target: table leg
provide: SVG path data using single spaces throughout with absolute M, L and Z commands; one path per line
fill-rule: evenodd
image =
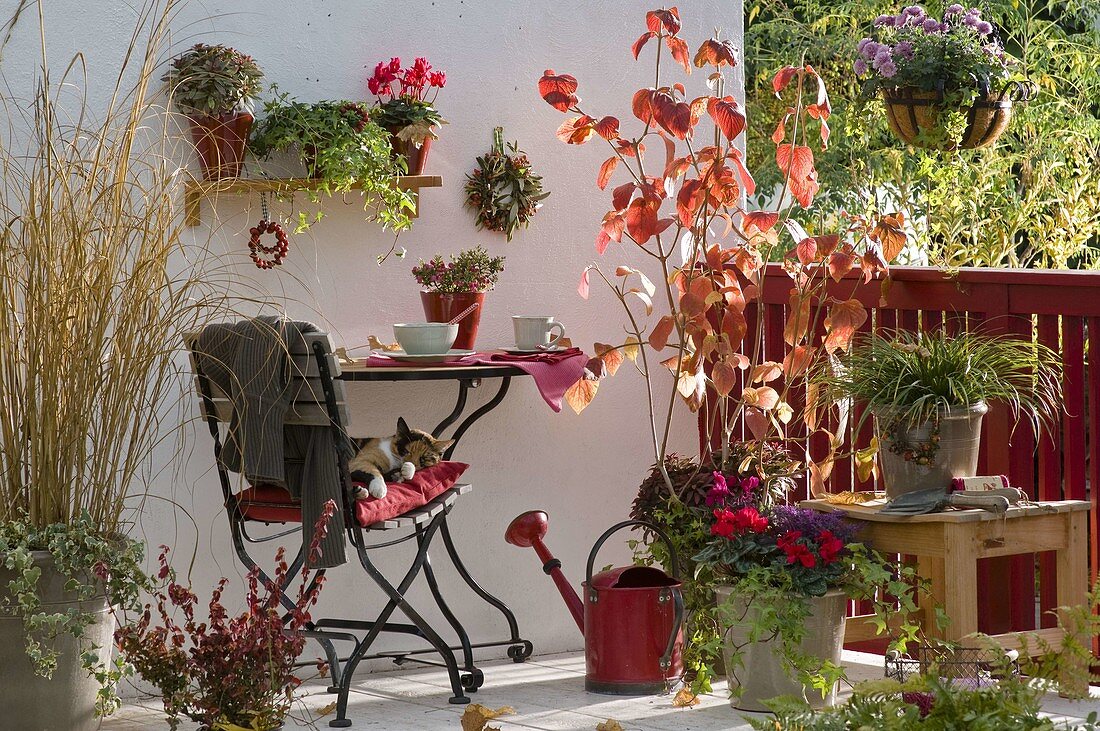
M 1059 607 L 1076 607 L 1086 603 L 1088 599 L 1088 560 L 1086 512 L 1079 511 L 1066 514 L 1066 544 L 1064 548 L 1056 552 L 1057 600 Z M 1088 693 L 1088 653 L 1090 649 L 1087 634 L 1071 614 L 1059 612 L 1067 638 L 1067 645 L 1073 648 L 1076 652 L 1063 652 L 1060 657 L 1059 678 L 1063 693 L 1076 696 Z
M 511 378 L 506 376 L 501 379 L 501 383 L 496 394 L 486 403 L 474 411 L 461 422 L 451 435 L 454 442 L 446 451 L 442 457 L 446 460 L 450 460 L 465 432 L 480 418 L 494 409 L 502 402 L 508 391 Z M 444 430 L 456 421 L 465 409 L 467 400 L 467 390 L 480 386 L 480 379 L 464 379 L 459 382 L 459 395 L 454 409 L 432 432 L 436 438 L 441 437 Z
M 977 549 L 970 537 L 970 529 L 967 524 L 945 524 L 943 592 L 942 597 L 945 612 L 951 621 L 945 634 L 946 639 L 957 640 L 978 631 L 977 596 Z
M 931 637 L 944 638 L 947 628 L 941 628 L 936 625 L 937 608 L 943 608 L 945 593 L 945 563 L 943 557 L 917 556 L 917 575 L 928 582 L 927 591 L 918 593 L 917 602 L 921 618 L 921 624 L 925 634 Z

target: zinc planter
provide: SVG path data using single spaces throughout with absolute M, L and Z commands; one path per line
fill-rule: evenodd
M 928 421 L 911 428 L 898 428 L 887 432 L 884 427 L 885 415 L 875 412 L 875 427 L 880 446 L 878 456 L 887 497 L 891 499 L 912 491 L 949 487 L 953 477 L 975 476 L 977 469 L 982 421 L 989 408 L 984 402 L 979 402 L 970 407 L 952 407 L 936 421 Z
M 38 677 L 26 652 L 25 641 L 26 635 L 21 617 L 0 613 L 0 717 L 8 720 L 0 722 L 0 727 L 31 731 L 94 731 L 100 727 L 100 720 L 95 713 L 96 696 L 100 685 L 82 666 L 80 655 L 85 648 L 97 647 L 101 664 L 109 662 L 113 651 L 114 619 L 105 596 L 101 595 L 82 602 L 64 588 L 66 581 L 53 567 L 52 557 L 45 551 L 34 552 L 35 563 L 42 571 L 37 583 L 42 612 L 63 613 L 70 609 L 91 613 L 95 618 L 80 641 L 68 634 L 58 637 L 55 646 L 61 653 L 51 679 Z M 0 601 L 8 600 L 7 586 L 14 573 L 0 567 Z
M 740 698 L 731 694 L 730 705 L 736 709 L 754 712 L 769 712 L 763 701 L 782 695 L 804 697 L 811 707 L 820 708 L 834 705 L 836 701 L 836 685 L 823 697 L 818 690 L 802 686 L 798 680 L 789 676 L 783 665 L 780 639 L 749 643 L 750 627 L 759 609 L 729 587 L 717 587 L 715 591 L 721 619 L 732 621 L 724 632 L 723 655 L 730 691 L 741 688 Z M 800 647 L 801 652 L 840 665 L 843 646 L 847 597 L 843 591 L 833 590 L 821 597 L 810 597 L 811 613 L 806 622 L 806 631 Z M 732 662 L 735 648 L 742 645 L 740 663 Z

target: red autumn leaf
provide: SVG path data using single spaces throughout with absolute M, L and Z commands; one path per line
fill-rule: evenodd
M 618 156 L 612 156 L 605 160 L 601 165 L 598 174 L 596 183 L 600 190 L 604 190 L 609 182 L 612 175 L 620 160 Z
M 792 290 L 789 301 L 789 315 L 784 330 L 784 341 L 791 346 L 797 345 L 807 333 L 810 321 L 810 310 L 811 304 L 809 298 L 804 298 L 797 291 Z
M 619 138 L 619 120 L 612 116 L 605 116 L 598 121 L 594 127 L 595 132 L 608 141 L 612 141 Z
M 717 393 L 723 397 L 727 396 L 735 386 L 737 381 L 737 371 L 727 360 L 723 359 L 714 364 L 711 374 L 711 380 Z
M 686 157 L 674 158 L 666 167 L 663 174 L 663 178 L 668 179 L 675 179 L 685 175 L 691 166 L 690 158 Z
M 730 41 L 724 40 L 708 39 L 701 44 L 694 57 L 693 61 L 695 66 L 701 68 L 708 64 L 720 67 L 725 65 L 736 66 L 736 50 Z
M 610 376 L 614 376 L 617 371 L 624 361 L 625 357 L 622 350 L 613 346 L 596 342 L 593 349 L 603 365 L 604 372 Z
M 817 181 L 817 173 L 814 167 L 814 159 L 812 150 L 807 146 L 785 143 L 778 146 L 776 152 L 776 162 L 781 172 L 788 177 L 789 187 L 792 194 L 803 208 L 808 208 L 812 203 L 813 199 L 820 187 Z
M 758 231 L 762 233 L 766 233 L 772 229 L 779 221 L 779 213 L 770 211 L 753 211 L 745 214 L 743 221 L 745 232 L 751 236 L 754 231 Z
M 649 39 L 656 37 L 656 32 L 651 31 L 642 34 L 632 45 L 631 50 L 634 58 L 637 60 L 642 49 Z
M 716 174 L 712 176 L 708 193 L 709 202 L 716 208 L 723 206 L 734 206 L 740 201 L 740 188 L 733 173 L 729 168 L 722 166 Z
M 831 355 L 837 350 L 847 351 L 852 340 L 858 328 L 866 322 L 868 314 L 862 303 L 856 298 L 835 304 L 831 307 L 824 323 L 827 333 L 824 345 L 827 352 Z
M 585 114 L 565 121 L 557 130 L 556 135 L 559 139 L 568 144 L 584 144 L 593 134 L 593 119 Z
M 714 97 L 706 96 L 702 96 L 692 100 L 689 105 L 691 117 L 691 124 L 693 128 L 698 122 L 702 115 L 706 113 L 709 102 Z
M 783 366 L 789 380 L 797 377 L 803 374 L 810 366 L 814 358 L 815 350 L 812 346 L 803 345 L 799 345 L 792 348 L 785 357 L 783 362 Z
M 755 281 L 758 273 L 763 265 L 762 256 L 754 247 L 742 246 L 738 248 L 733 260 L 736 267 L 749 279 Z
M 579 295 L 584 299 L 588 299 L 590 291 L 589 274 L 589 269 L 587 266 L 582 273 L 577 289 Z
M 672 94 L 665 91 L 658 91 L 652 95 L 652 106 L 654 119 L 661 128 L 679 139 L 685 139 L 691 131 L 691 112 L 689 103 L 676 100 Z
M 802 265 L 807 265 L 813 263 L 816 259 L 818 254 L 817 243 L 814 238 L 810 237 L 805 239 L 798 243 L 795 249 L 796 256 Z
M 632 110 L 634 114 L 639 120 L 645 124 L 650 124 L 654 118 L 653 98 L 657 90 L 650 88 L 644 89 L 640 89 L 632 96 Z
M 695 216 L 703 201 L 705 192 L 699 179 L 692 178 L 684 181 L 677 197 L 677 211 L 679 219 L 683 226 L 692 227 Z
M 755 191 L 755 181 L 745 166 L 740 152 L 737 148 L 731 147 L 726 159 L 732 161 L 745 194 L 749 196 L 753 195 Z
M 806 109 L 809 116 L 820 121 L 820 132 L 823 148 L 827 147 L 830 132 L 827 122 L 831 115 L 831 106 L 824 81 L 811 66 L 807 65 L 806 70 L 817 78 L 817 99 L 815 103 L 808 105 Z
M 847 250 L 841 249 L 830 253 L 828 261 L 828 267 L 830 275 L 836 282 L 840 282 L 844 277 L 856 264 L 856 257 Z
M 779 403 L 779 396 L 775 389 L 768 386 L 763 386 L 758 388 L 748 387 L 744 388 L 742 392 L 742 399 L 747 406 L 757 408 L 765 411 L 773 408 Z
M 663 29 L 667 33 L 673 35 L 679 32 L 681 25 L 677 8 L 674 6 L 667 9 L 654 10 L 646 12 L 646 24 L 648 29 L 654 33 L 658 33 Z
M 687 43 L 683 39 L 673 36 L 666 36 L 665 41 L 668 48 L 674 60 L 682 66 L 687 74 L 691 74 L 691 67 L 689 57 L 689 49 Z
M 837 247 L 839 243 L 839 235 L 835 234 L 827 234 L 814 237 L 817 246 L 818 252 L 822 257 L 830 255 Z
M 708 103 L 707 109 L 708 113 L 725 136 L 730 142 L 745 129 L 746 119 L 737 102 L 731 95 L 720 99 L 713 96 Z
M 628 182 L 615 188 L 613 191 L 612 203 L 615 210 L 622 211 L 626 209 L 637 186 L 634 182 Z
M 582 377 L 567 390 L 564 395 L 564 399 L 574 411 L 575 413 L 579 414 L 591 403 L 595 396 L 599 385 L 599 381 Z
M 786 126 L 795 112 L 794 108 L 788 107 L 787 110 L 777 123 L 777 125 L 771 137 L 772 141 L 778 146 L 785 138 Z
M 791 81 L 800 71 L 799 67 L 789 66 L 785 66 L 777 72 L 772 82 L 773 90 L 778 97 L 783 90 L 788 86 Z
M 759 382 L 766 383 L 777 379 L 783 375 L 783 366 L 779 363 L 772 361 L 766 361 L 756 366 L 752 371 L 750 377 L 751 382 Z
M 732 349 L 737 349 L 744 339 L 747 332 L 747 322 L 742 312 L 737 309 L 728 309 L 723 312 L 722 317 L 721 330 L 724 335 L 728 339 L 729 345 Z
M 876 223 L 869 236 L 873 241 L 877 241 L 881 244 L 883 258 L 888 262 L 892 262 L 900 252 L 904 249 L 907 237 L 903 229 L 904 216 L 901 212 L 896 214 L 884 216 Z
M 648 343 L 656 350 L 662 350 L 667 344 L 668 339 L 672 332 L 674 323 L 673 318 L 669 315 L 663 315 L 650 333 Z
M 557 74 L 551 69 L 546 69 L 538 84 L 540 96 L 549 104 L 560 111 L 567 111 L 577 103 L 578 99 L 575 94 L 578 86 L 576 78 L 567 74 Z
M 636 157 L 639 152 L 644 152 L 645 146 L 641 143 L 636 143 L 630 140 L 619 138 L 614 143 L 617 151 L 622 155 L 626 157 Z
M 604 254 L 609 245 L 611 240 L 607 233 L 602 228 L 597 234 L 595 244 L 597 252 L 600 255 Z
M 625 226 L 625 220 L 623 214 L 618 211 L 609 211 L 604 217 L 601 228 L 596 239 L 596 248 L 598 253 L 602 255 L 606 250 L 611 240 L 620 243 Z
M 625 218 L 627 231 L 637 244 L 644 244 L 657 233 L 658 223 L 657 219 L 658 203 L 643 198 L 639 198 L 634 200 L 626 210 Z
M 882 256 L 878 246 L 871 244 L 862 256 L 861 267 L 864 273 L 864 283 L 869 283 L 877 273 L 882 272 L 884 273 L 888 271 L 888 264 Z
M 761 440 L 767 436 L 770 423 L 764 412 L 757 408 L 751 407 L 745 408 L 744 420 L 755 438 Z

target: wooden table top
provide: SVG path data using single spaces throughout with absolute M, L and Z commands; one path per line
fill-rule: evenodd
M 1056 514 L 1089 510 L 1091 504 L 1087 501 L 1074 500 L 1068 501 L 1048 501 L 1022 506 L 1011 506 L 1004 516 L 977 509 L 949 509 L 942 512 L 911 516 L 880 513 L 885 500 L 861 504 L 835 504 L 822 499 L 802 500 L 799 506 L 825 512 L 843 512 L 850 518 L 866 521 L 886 523 L 963 523 L 1011 519 L 1031 516 Z

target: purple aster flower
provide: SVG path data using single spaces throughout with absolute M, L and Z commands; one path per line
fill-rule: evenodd
M 878 50 L 873 60 L 873 65 L 876 70 L 883 64 L 892 61 L 892 53 L 890 47 L 883 45 Z
M 902 57 L 910 61 L 914 56 L 914 49 L 912 44 L 908 41 L 900 41 L 894 48 L 894 54 Z
M 972 15 L 968 14 L 963 18 L 963 24 L 972 28 L 975 28 L 980 21 L 976 17 Z
M 714 484 L 707 493 L 705 500 L 708 506 L 724 504 L 730 493 L 725 477 L 720 471 L 713 472 Z
M 880 15 L 875 20 L 873 24 L 876 27 L 895 26 L 895 16 L 891 15 Z
M 857 75 L 863 75 L 867 74 L 869 70 L 869 66 L 866 60 L 862 58 L 860 58 L 855 61 L 854 66 L 854 70 Z
M 879 73 L 885 78 L 891 78 L 895 76 L 897 72 L 897 67 L 893 60 L 889 60 L 876 66 Z
M 925 15 L 925 10 L 920 6 L 915 5 L 906 7 L 903 11 L 903 15 L 910 15 L 916 17 Z
M 923 22 L 921 27 L 926 34 L 933 34 L 941 31 L 942 28 L 939 22 L 933 18 L 926 18 Z
M 951 5 L 946 9 L 945 13 L 945 17 L 947 17 L 963 13 L 965 9 L 962 5 L 957 3 Z
M 975 25 L 975 29 L 979 35 L 990 35 L 993 31 L 993 27 L 989 22 L 985 21 L 980 21 Z

